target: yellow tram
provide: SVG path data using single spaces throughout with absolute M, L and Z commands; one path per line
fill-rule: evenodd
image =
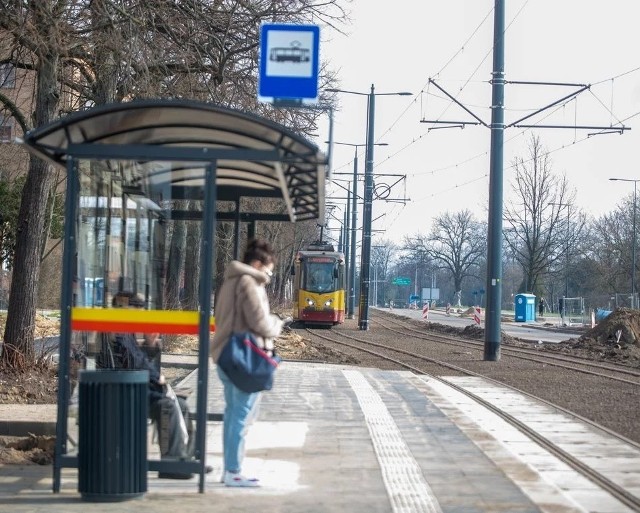
M 332 245 L 316 242 L 297 253 L 294 266 L 293 316 L 295 321 L 305 324 L 324 325 L 333 326 L 344 322 L 345 314 L 345 259 L 343 253 L 335 251 Z

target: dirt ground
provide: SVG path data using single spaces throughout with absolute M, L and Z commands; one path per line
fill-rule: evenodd
M 640 312 L 626 309 L 618 309 L 594 328 L 578 338 L 569 340 L 560 344 L 546 344 L 537 347 L 541 350 L 584 356 L 597 360 L 604 360 L 640 368 Z M 53 368 L 42 365 L 23 374 L 0 368 L 0 404 L 55 404 L 57 400 L 57 374 Z M 50 464 L 55 442 L 54 437 L 34 436 L 24 437 L 0 437 L 0 464 Z M 358 364 L 358 360 L 324 346 L 314 345 L 298 331 L 286 330 L 276 342 L 276 348 L 282 358 L 291 360 L 322 361 L 334 363 Z M 181 354 L 196 354 L 198 342 L 194 335 L 166 339 L 164 351 Z M 463 330 L 431 322 L 430 329 L 449 334 L 458 334 L 471 338 L 483 339 L 484 333 L 480 327 L 468 326 Z M 58 334 L 58 320 L 38 315 L 36 332 L 38 337 Z M 170 382 L 175 383 L 187 374 L 190 369 L 165 368 L 165 375 Z M 503 343 L 509 345 L 525 345 L 531 347 L 531 343 L 523 343 L 503 333 Z M 4 319 L 0 316 L 0 322 L 4 325 Z
M 570 354 L 576 354 L 590 358 L 640 368 L 640 311 L 624 308 L 618 308 L 597 325 L 578 338 L 572 339 L 559 344 L 545 344 L 545 350 Z
M 55 436 L 38 436 L 31 434 L 26 437 L 20 437 L 0 436 L 0 465 L 5 464 L 14 464 L 25 465 L 32 464 L 47 465 L 52 463 L 55 445 Z
M 540 345 L 534 345 L 529 341 L 523 341 L 502 332 L 502 344 L 507 345 L 534 348 L 540 351 L 553 352 L 577 356 L 595 360 L 630 366 L 636 368 L 640 368 L 640 311 L 622 308 L 615 311 L 596 326 L 578 337 L 569 339 L 561 343 L 548 343 Z M 432 322 L 427 329 L 441 333 L 451 335 L 461 335 L 465 337 L 480 340 L 484 340 L 484 329 L 475 325 L 468 325 L 463 329 Z M 404 320 L 424 329 L 424 323 L 405 316 Z
M 50 364 L 49 354 L 38 354 L 37 359 L 37 366 L 24 373 L 20 373 L 0 367 L 0 404 L 48 404 L 55 403 L 57 399 L 57 374 Z M 55 317 L 50 317 L 37 313 L 36 318 L 35 337 L 39 338 L 58 335 L 59 331 L 59 319 Z M 0 331 L 3 336 L 6 319 L 6 314 L 0 314 Z

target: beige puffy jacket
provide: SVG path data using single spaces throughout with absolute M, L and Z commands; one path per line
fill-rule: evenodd
M 232 333 L 238 333 L 250 330 L 255 336 L 258 344 L 263 348 L 269 350 L 273 350 L 273 339 L 279 335 L 282 329 L 283 323 L 276 315 L 271 314 L 265 285 L 269 283 L 269 278 L 266 273 L 251 266 L 238 261 L 232 261 L 225 272 L 223 284 L 216 295 L 215 314 L 215 331 L 211 344 L 210 356 L 216 363 L 224 346 Z

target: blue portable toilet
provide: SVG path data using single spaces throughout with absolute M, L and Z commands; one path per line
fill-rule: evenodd
M 517 294 L 515 297 L 515 321 L 520 322 L 535 321 L 536 309 L 536 296 L 532 294 Z

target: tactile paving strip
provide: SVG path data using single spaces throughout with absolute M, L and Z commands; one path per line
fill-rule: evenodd
M 370 433 L 375 452 L 380 465 L 383 478 L 394 513 L 443 513 L 422 473 L 420 468 L 401 435 L 400 431 L 381 398 L 359 371 L 343 370 L 343 373 L 356 395 Z

